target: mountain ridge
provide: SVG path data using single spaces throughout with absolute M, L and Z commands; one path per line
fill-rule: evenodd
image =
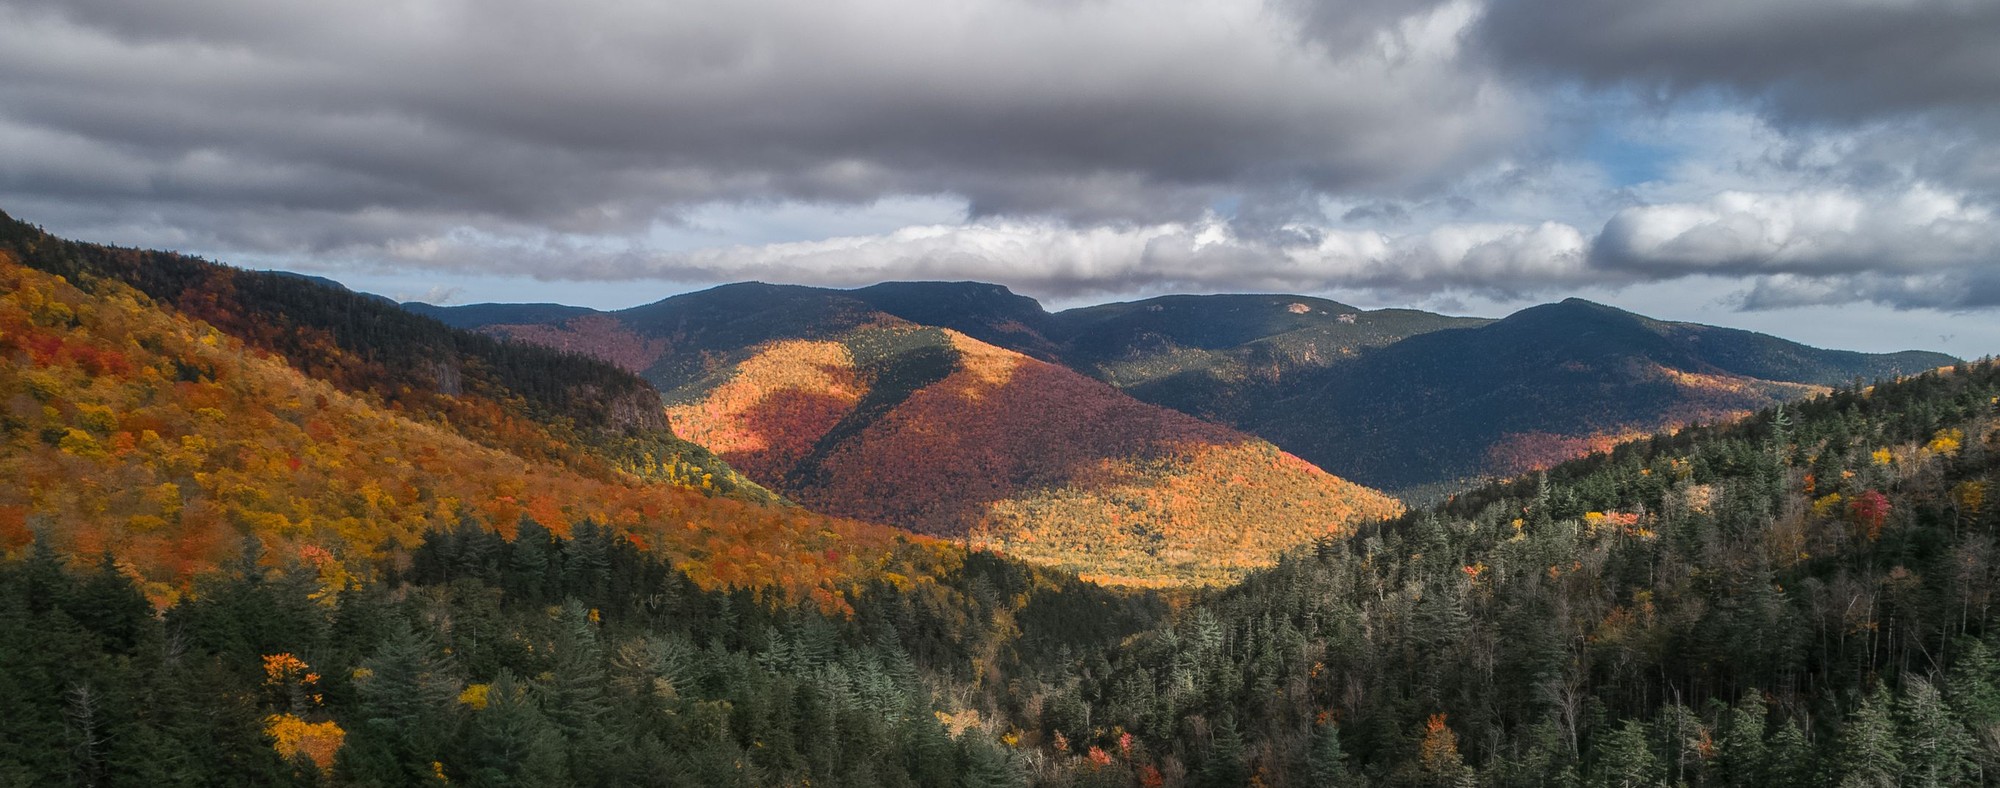
M 1527 471 L 1629 437 L 1747 412 L 1831 386 L 1919 372 L 1957 361 L 1948 355 L 1922 351 L 1876 354 L 1824 349 L 1746 330 L 1656 319 L 1578 297 L 1530 307 L 1499 319 L 1450 316 L 1406 309 L 1364 310 L 1324 298 L 1279 294 L 1171 295 L 1050 312 L 1002 285 L 974 282 L 890 282 L 849 290 L 759 284 L 784 298 L 782 307 L 760 302 L 758 293 L 726 285 L 604 315 L 673 311 L 671 304 L 706 304 L 706 318 L 755 324 L 763 334 L 709 332 L 697 341 L 711 360 L 739 354 L 746 341 L 826 335 L 856 328 L 873 316 L 942 327 L 1104 380 L 1138 399 L 1232 427 L 1268 440 L 1343 478 L 1420 497 L 1477 479 Z M 662 374 L 679 379 L 699 376 L 684 362 Z M 530 330 L 491 322 L 485 328 L 524 336 Z M 1457 420 L 1424 422 L 1412 408 L 1421 404 L 1425 413 Z
M 0 252 L 0 413 L 0 555 L 37 547 L 86 562 L 104 555 L 158 603 L 183 596 L 197 579 L 240 563 L 303 567 L 315 578 L 315 596 L 330 602 L 404 556 L 430 535 L 453 528 L 625 540 L 663 557 L 704 587 L 765 589 L 837 610 L 852 584 L 876 581 L 887 567 L 922 573 L 956 549 L 884 526 L 822 516 L 793 507 L 714 495 L 719 475 L 668 483 L 535 449 L 532 443 L 493 444 L 479 427 L 466 430 L 366 390 L 349 390 L 306 374 L 284 357 L 157 302 L 116 279 L 79 283 L 17 262 L 12 248 Z
M 594 353 L 642 373 L 662 392 L 674 423 L 753 479 L 819 511 L 959 538 L 1112 583 L 1221 582 L 1273 560 L 1282 551 L 1400 509 L 1387 497 L 1324 472 L 1257 438 L 1137 399 L 1046 357 L 1056 345 L 1040 332 L 1051 325 L 1033 300 L 979 283 L 894 283 L 849 292 L 745 282 L 677 296 L 633 308 L 541 323 L 498 322 L 477 326 L 487 333 Z M 949 325 L 927 325 L 877 308 L 877 304 Z M 526 318 L 482 306 L 486 320 Z M 986 342 L 969 331 L 1001 338 L 1017 348 Z M 982 313 L 968 304 L 999 305 L 998 313 Z M 644 359 L 625 358 L 636 347 Z

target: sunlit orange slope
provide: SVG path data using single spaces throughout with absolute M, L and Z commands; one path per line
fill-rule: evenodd
M 1106 582 L 1151 585 L 1221 583 L 1273 562 L 1279 553 L 1369 519 L 1394 515 L 1401 507 L 1383 494 L 1339 479 L 1258 439 L 1139 401 L 1069 369 L 979 342 L 956 332 L 887 319 L 822 339 L 785 339 L 762 344 L 697 397 L 670 409 L 670 418 L 682 436 L 705 445 L 750 477 L 821 511 L 951 536 Z
M 561 533 L 587 518 L 610 525 L 645 547 L 672 555 L 696 580 L 709 585 L 774 585 L 836 605 L 834 594 L 853 579 L 877 576 L 886 565 L 927 560 L 950 549 L 890 528 L 724 498 L 613 474 L 585 474 L 558 460 L 533 459 L 476 442 L 439 424 L 412 420 L 367 394 L 347 394 L 209 326 L 161 307 L 126 286 L 98 281 L 88 293 L 55 276 L 21 266 L 0 251 L 0 481 L 0 550 L 24 550 L 38 532 L 61 551 L 81 557 L 111 551 L 160 598 L 178 593 L 194 575 L 236 562 L 251 538 L 274 560 L 316 566 L 330 591 L 418 540 L 422 531 L 470 518 L 509 532 L 524 514 Z

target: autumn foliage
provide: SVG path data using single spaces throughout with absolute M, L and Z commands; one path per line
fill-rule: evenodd
M 829 341 L 792 340 L 772 343 L 736 367 L 733 375 L 699 402 L 671 407 L 668 414 L 686 438 L 723 455 L 734 467 L 755 479 L 781 481 L 806 458 L 818 442 L 858 404 L 865 390 L 851 352 L 842 344 Z
M 755 479 L 821 511 L 943 535 L 970 537 L 974 544 L 1106 582 L 1125 584 L 1221 583 L 1271 563 L 1280 552 L 1365 520 L 1395 515 L 1401 509 L 1391 498 L 1336 478 L 1255 438 L 1136 400 L 1081 374 L 945 330 L 905 326 L 865 329 L 874 345 L 901 342 L 906 358 L 931 353 L 945 365 L 930 375 L 885 363 L 871 369 L 852 346 L 865 339 L 779 341 L 762 346 L 699 400 L 669 410 L 676 427 Z M 900 384 L 910 389 L 885 397 L 885 391 Z
M 415 545 L 425 531 L 469 519 L 509 533 L 526 516 L 562 535 L 586 519 L 607 525 L 643 546 L 673 555 L 697 581 L 714 586 L 769 585 L 827 597 L 849 578 L 874 575 L 910 539 L 897 531 L 780 507 L 719 498 L 618 473 L 586 473 L 558 456 L 504 451 L 439 424 L 408 417 L 396 404 L 342 391 L 203 323 L 161 308 L 128 287 L 101 281 L 88 293 L 59 277 L 24 267 L 0 258 L 0 405 L 0 551 L 20 551 L 38 531 L 67 554 L 87 556 L 113 550 L 157 600 L 172 597 L 194 576 L 238 560 L 250 540 L 269 560 L 314 568 L 329 594 L 338 593 L 379 562 Z
M 309 722 L 295 715 L 284 713 L 271 715 L 265 719 L 265 733 L 272 739 L 274 748 L 286 758 L 301 758 L 308 761 L 321 772 L 330 772 L 334 759 L 345 740 L 346 732 L 336 723 L 330 720 Z

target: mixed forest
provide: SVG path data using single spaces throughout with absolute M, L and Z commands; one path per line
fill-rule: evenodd
M 1718 423 L 1636 438 L 1587 457 L 1332 530 L 1309 518 L 1312 539 L 1224 587 L 1160 589 L 1099 586 L 1069 571 L 881 525 L 821 515 L 779 498 L 670 430 L 650 383 L 612 362 L 484 337 L 297 277 L 236 271 L 189 258 L 71 244 L 10 223 L 0 254 L 0 721 L 0 785 L 1489 786 L 1944 786 L 2000 782 L 2000 366 L 1989 360 L 1824 392 Z M 995 398 L 1032 358 L 986 351 L 963 332 L 901 328 L 946 340 L 956 354 L 938 379 L 904 393 Z M 785 348 L 812 357 L 864 409 L 873 389 L 848 345 Z M 811 457 L 812 446 L 778 441 L 771 458 Z M 807 407 L 797 416 L 836 432 L 844 421 Z M 1035 503 L 1110 519 L 1056 496 Z M 1214 474 L 1205 485 L 1264 483 Z
M 344 307 L 300 314 L 352 317 L 353 346 L 325 346 L 322 366 L 298 366 L 287 353 L 313 354 L 298 336 L 320 336 L 310 324 L 276 333 L 276 308 L 262 300 L 234 301 L 238 324 L 266 327 L 238 335 L 156 299 L 125 281 L 160 275 L 151 264 L 118 269 L 116 261 L 145 254 L 60 242 L 26 233 L 13 249 L 0 248 L 0 417 L 0 548 L 16 553 L 40 535 L 64 555 L 87 558 L 111 550 L 152 600 L 170 601 L 200 576 L 234 560 L 245 539 L 314 567 L 328 595 L 367 581 L 381 562 L 414 546 L 427 532 L 467 522 L 510 533 L 525 516 L 562 535 L 589 521 L 668 556 L 705 586 L 766 585 L 835 606 L 843 584 L 894 569 L 916 575 L 953 548 L 897 529 L 826 516 L 783 504 L 706 452 L 672 435 L 648 383 L 596 360 L 505 344 L 404 313 L 393 305 L 296 279 Z M 625 398 L 652 398 L 652 410 L 621 425 L 614 414 L 585 415 L 621 389 Z M 462 373 L 442 379 L 381 358 L 392 351 L 457 364 Z M 249 276 L 211 263 L 162 255 L 197 278 Z M 558 376 L 530 373 L 535 358 L 554 362 Z M 216 299 L 167 288 L 173 298 L 209 304 Z M 395 328 L 400 319 L 418 322 L 408 333 Z
M 663 392 L 674 427 L 683 437 L 712 451 L 749 479 L 813 510 L 971 542 L 1035 563 L 1076 572 L 1098 582 L 1132 586 L 1222 585 L 1274 563 L 1279 554 L 1365 521 L 1395 515 L 1402 505 L 1383 493 L 1340 479 L 1259 438 L 1137 399 L 1059 363 L 878 310 L 871 302 L 819 289 L 749 283 L 713 288 L 608 315 L 548 305 L 478 305 L 450 308 L 411 305 L 412 310 L 508 339 L 588 354 L 642 374 Z M 901 308 L 900 287 L 885 285 L 853 292 Z M 1036 309 L 1034 302 L 988 286 L 952 286 Z M 930 299 L 941 312 L 902 310 L 928 320 L 965 306 L 947 299 Z
M 1499 320 L 1443 315 L 1408 309 L 1365 310 L 1321 298 L 1292 295 L 1177 295 L 1052 312 L 1000 285 L 971 282 L 890 282 L 848 291 L 742 282 L 610 313 L 544 304 L 405 305 L 455 325 L 597 356 L 642 372 L 675 399 L 699 393 L 703 382 L 775 341 L 832 339 L 859 327 L 893 321 L 944 330 L 1101 380 L 1129 397 L 1261 438 L 1343 480 L 1425 501 L 1487 479 L 1537 470 L 1657 431 L 1734 418 L 1840 385 L 1917 373 L 1958 361 L 1945 354 L 1915 351 L 1874 354 L 1816 348 L 1755 332 L 1654 319 L 1579 299 L 1531 307 Z

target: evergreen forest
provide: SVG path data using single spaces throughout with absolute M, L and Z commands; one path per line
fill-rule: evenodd
M 1996 624 L 1995 485 L 2000 479 L 2000 365 L 1987 361 L 1831 394 L 1732 423 L 1651 437 L 1325 540 L 1226 590 L 1111 590 L 981 552 L 962 553 L 925 575 L 855 580 L 838 608 L 747 587 L 706 587 L 611 530 L 585 523 L 560 536 L 526 517 L 506 535 L 476 522 L 430 531 L 413 549 L 386 548 L 364 583 L 327 595 L 310 567 L 246 541 L 240 557 L 158 610 L 114 557 L 67 558 L 38 537 L 0 568 L 0 783 L 26 785 L 1061 785 L 1910 786 L 1980 784 L 2000 774 L 2000 629 Z

